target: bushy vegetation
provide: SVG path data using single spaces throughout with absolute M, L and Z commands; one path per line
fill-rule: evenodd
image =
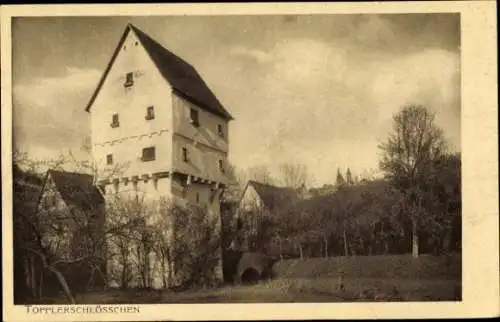
M 339 170 L 335 184 L 325 185 L 324 189 L 311 189 L 310 197 L 272 211 L 257 209 L 246 218 L 258 218 L 259 229 L 248 238 L 261 242 L 253 250 L 264 250 L 283 257 L 322 257 L 412 253 L 415 258 L 424 253 L 440 254 L 461 251 L 461 154 L 447 152 L 442 132 L 434 123 L 434 115 L 424 107 L 411 105 L 404 108 L 394 116 L 394 128 L 386 142 L 380 145 L 381 154 L 380 165 L 383 177 L 354 178 L 349 168 L 344 176 Z
M 139 196 L 103 195 L 107 200 L 94 203 L 89 199 L 83 198 L 87 207 L 79 208 L 66 204 L 62 207 L 47 204 L 40 198 L 45 179 L 33 171 L 22 171 L 15 161 L 14 186 L 14 246 L 16 257 L 14 265 L 15 302 L 19 303 L 63 294 L 69 303 L 76 303 L 79 294 L 111 287 L 149 289 L 156 287 L 170 287 L 183 288 L 215 285 L 219 280 L 221 265 L 220 218 L 206 209 L 180 201 L 163 199 L 153 202 Z M 68 187 L 74 190 L 65 192 L 76 196 L 79 187 Z

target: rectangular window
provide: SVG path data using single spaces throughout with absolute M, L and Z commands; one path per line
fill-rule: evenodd
M 106 157 L 106 163 L 109 165 L 113 164 L 113 156 L 112 154 L 108 154 Z
M 192 124 L 196 127 L 198 127 L 200 125 L 199 120 L 199 114 L 197 109 L 191 108 L 190 113 L 190 120 L 191 124 Z
M 220 172 L 224 173 L 224 165 L 223 160 L 219 160 L 219 168 Z
M 155 147 L 147 147 L 149 148 L 144 148 L 142 151 L 142 156 L 141 160 L 145 162 L 150 161 L 156 160 L 155 159 Z
M 199 193 L 196 193 L 196 203 L 199 204 L 200 202 L 200 197 Z
M 51 194 L 49 195 L 47 195 L 45 201 L 46 199 L 46 206 L 49 207 L 55 207 L 56 205 L 56 196 Z
M 188 162 L 188 151 L 186 147 L 183 147 L 182 150 L 183 161 L 186 162 Z
M 224 138 L 224 134 L 223 127 L 220 123 L 217 127 L 219 137 Z
M 119 126 L 119 118 L 118 113 L 117 115 L 116 113 L 112 115 L 112 120 L 111 127 L 113 127 L 114 128 Z
M 124 84 L 125 87 L 129 87 L 133 85 L 134 83 L 133 77 L 133 73 L 131 72 L 130 72 L 126 74 L 126 80 Z
M 154 106 L 148 106 L 147 109 L 146 115 L 145 119 L 147 120 L 151 120 L 155 118 L 154 111 Z

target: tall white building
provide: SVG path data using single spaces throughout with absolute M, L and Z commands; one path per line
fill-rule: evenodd
M 98 184 L 103 188 L 106 195 L 125 192 L 144 196 L 145 200 L 157 200 L 163 197 L 199 205 L 211 215 L 220 216 L 220 195 L 228 179 L 225 173 L 229 144 L 229 122 L 233 118 L 208 87 L 193 66 L 171 52 L 133 25 L 128 24 L 86 108 L 91 118 L 92 155 L 99 166 Z M 112 171 L 118 167 L 121 171 Z

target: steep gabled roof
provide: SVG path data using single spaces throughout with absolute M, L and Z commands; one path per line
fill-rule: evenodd
M 283 187 L 279 187 L 268 184 L 261 183 L 253 180 L 250 180 L 246 186 L 252 186 L 261 199 L 265 207 L 272 211 L 278 208 L 285 207 L 296 202 L 300 200 L 298 193 L 294 189 Z
M 92 176 L 87 174 L 52 170 L 48 170 L 48 175 L 53 181 L 57 190 L 67 205 L 72 205 L 84 211 L 90 211 L 95 210 L 95 207 L 104 201 L 103 197 L 96 187 L 93 184 Z
M 13 170 L 13 192 L 15 197 L 14 200 L 15 204 L 14 209 L 16 211 L 34 213 L 36 212 L 36 205 L 40 195 L 42 188 L 43 180 L 36 175 L 22 170 L 16 165 L 14 165 Z
M 102 86 L 109 71 L 118 53 L 130 30 L 134 32 L 163 77 L 172 87 L 176 93 L 200 107 L 227 120 L 232 120 L 233 118 L 227 110 L 222 105 L 198 73 L 194 67 L 167 49 L 136 27 L 129 23 L 119 42 L 107 67 L 100 80 L 96 90 L 92 96 L 86 108 L 88 112 Z

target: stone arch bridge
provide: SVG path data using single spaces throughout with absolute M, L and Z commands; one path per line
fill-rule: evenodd
M 273 277 L 273 270 L 272 268 L 277 259 L 266 254 L 254 252 L 246 252 L 227 250 L 224 255 L 223 265 L 224 269 L 224 279 L 226 282 L 241 283 L 252 283 L 261 280 Z

